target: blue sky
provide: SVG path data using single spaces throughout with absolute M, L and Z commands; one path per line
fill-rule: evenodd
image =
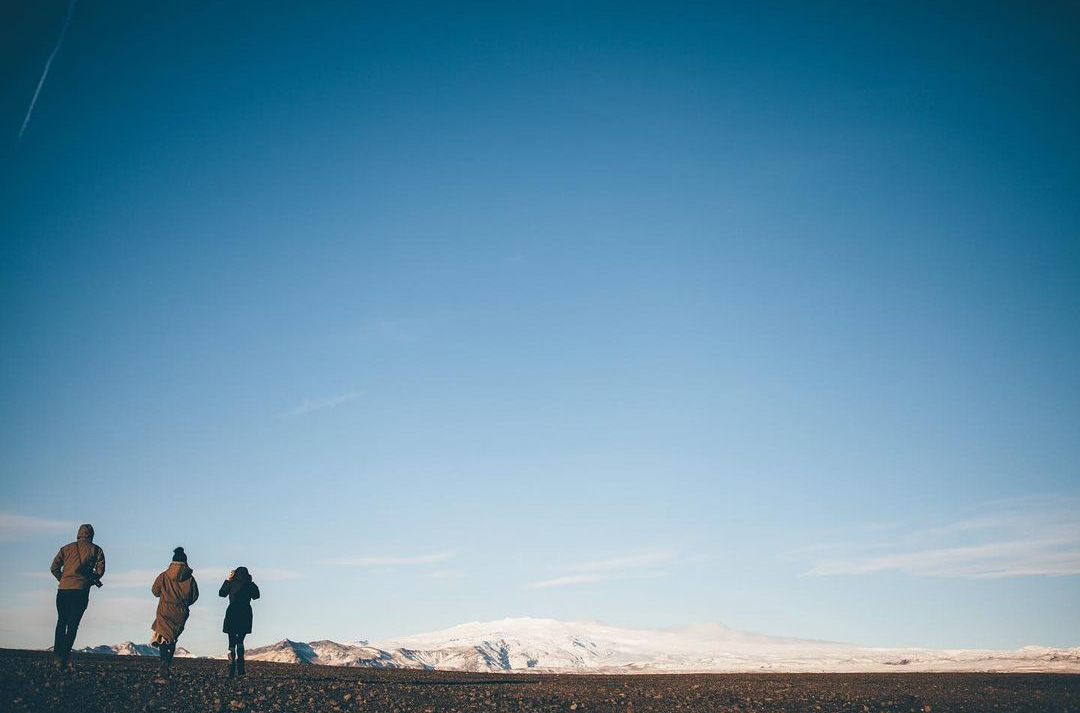
M 1059 4 L 769 3 L 354 3 L 79 3 L 28 120 L 26 113 L 69 6 L 55 1 L 7 6 L 0 116 L 3 203 L 0 368 L 0 552 L 9 572 L 0 582 L 0 646 L 46 647 L 51 639 L 50 558 L 83 521 L 93 522 L 109 558 L 109 586 L 95 593 L 79 644 L 147 640 L 154 602 L 147 587 L 180 544 L 210 596 L 223 570 L 246 564 L 264 588 L 251 641 L 376 638 L 523 614 L 654 627 L 712 620 L 767 633 L 887 645 L 969 646 L 1080 645 L 1080 238 L 1080 167 L 1077 12 Z M 207 654 L 221 649 L 222 601 L 200 601 L 182 645 Z

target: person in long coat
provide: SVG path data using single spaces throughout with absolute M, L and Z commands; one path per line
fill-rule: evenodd
M 174 551 L 171 564 L 168 569 L 158 575 L 152 587 L 152 593 L 159 598 L 153 629 L 154 635 L 151 644 L 158 647 L 161 659 L 159 679 L 167 679 L 171 672 L 171 664 L 175 652 L 177 640 L 183 631 L 189 615 L 189 608 L 197 601 L 199 594 L 197 583 L 193 576 L 193 570 L 187 565 L 187 556 L 182 547 L 177 547 Z
M 246 567 L 241 566 L 232 571 L 219 589 L 219 596 L 230 598 L 223 624 L 223 632 L 228 635 L 229 657 L 228 677 L 244 676 L 244 638 L 252 629 L 253 614 L 250 602 L 260 598 L 260 592 Z

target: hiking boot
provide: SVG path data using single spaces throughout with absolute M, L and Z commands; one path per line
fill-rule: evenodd
M 236 659 L 236 672 L 239 677 L 245 677 L 245 663 L 244 658 L 241 656 Z
M 235 659 L 235 655 L 231 650 L 228 655 L 229 666 L 228 667 L 228 678 L 235 678 L 237 671 L 237 664 Z

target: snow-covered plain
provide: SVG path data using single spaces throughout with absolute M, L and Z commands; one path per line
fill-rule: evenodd
M 609 626 L 593 621 L 566 622 L 549 619 L 520 618 L 464 624 L 440 631 L 373 642 L 336 643 L 332 641 L 294 642 L 286 639 L 272 645 L 248 650 L 247 659 L 340 666 L 360 666 L 489 672 L 518 671 L 595 673 L 604 672 L 739 672 L 756 671 L 797 672 L 970 671 L 1019 672 L 1051 671 L 1080 673 L 1080 647 L 1065 649 L 1031 646 L 1015 650 L 974 650 L 907 648 L 877 648 L 830 642 L 776 637 L 732 630 L 716 623 L 665 630 L 643 630 Z

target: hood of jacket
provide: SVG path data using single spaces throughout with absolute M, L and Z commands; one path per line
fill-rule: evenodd
M 253 581 L 251 576 L 245 567 L 238 567 L 232 579 L 226 581 L 228 594 L 239 594 L 247 585 Z
M 172 562 L 166 573 L 169 578 L 179 581 L 184 581 L 191 578 L 193 574 L 193 570 L 185 563 L 181 562 Z
M 77 539 L 82 540 L 86 540 L 92 542 L 94 535 L 94 529 L 91 524 L 83 524 L 78 528 Z

